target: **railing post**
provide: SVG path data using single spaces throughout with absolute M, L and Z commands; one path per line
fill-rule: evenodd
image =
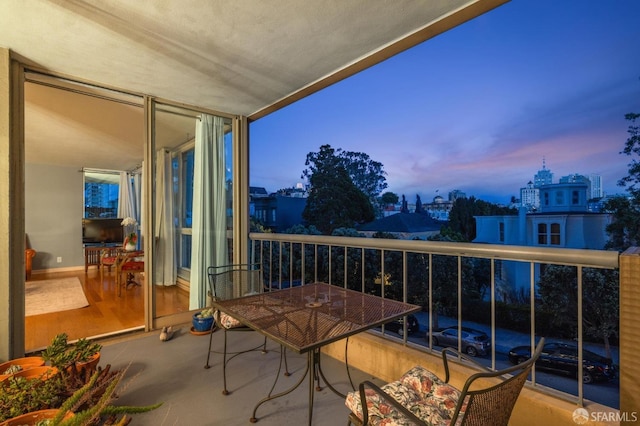
M 640 322 L 637 317 L 640 312 L 640 283 L 638 279 L 640 275 L 640 248 L 632 247 L 621 254 L 619 261 L 620 265 L 620 290 L 619 294 L 620 306 L 620 339 L 619 343 L 620 353 L 620 413 L 630 416 L 634 411 L 637 415 L 640 411 L 640 362 L 637 350 L 637 343 L 640 339 Z

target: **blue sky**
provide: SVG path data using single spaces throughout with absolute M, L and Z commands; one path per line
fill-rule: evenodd
M 264 187 L 270 192 L 300 183 L 306 154 L 325 144 L 351 151 L 365 152 L 373 159 L 382 163 L 387 174 L 388 189 L 412 202 L 418 193 L 424 201 L 431 200 L 438 190 L 443 196 L 455 188 L 487 201 L 506 203 L 519 192 L 542 166 L 543 157 L 556 181 L 562 176 L 574 173 L 602 175 L 604 190 L 609 194 L 622 192 L 615 182 L 626 174 L 630 158 L 620 154 L 628 135 L 625 113 L 640 111 L 640 0 L 514 0 L 495 10 L 251 124 L 251 185 Z

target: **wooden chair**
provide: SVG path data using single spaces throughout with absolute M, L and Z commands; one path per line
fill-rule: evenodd
M 217 267 L 208 267 L 208 272 L 210 295 L 214 300 L 224 300 L 263 292 L 263 286 L 261 270 L 258 264 L 252 265 L 229 265 Z M 238 351 L 229 352 L 227 334 L 229 332 L 240 332 L 255 331 L 226 314 L 215 310 L 205 368 L 210 368 L 210 359 L 213 334 L 214 328 L 218 327 L 224 331 L 223 366 L 223 394 L 228 395 L 226 375 L 226 364 L 237 355 L 262 348 L 262 352 L 266 354 L 266 336 L 263 343 L 255 347 Z
M 144 273 L 144 260 L 138 260 L 144 253 L 140 251 L 130 252 L 124 251 L 120 249 L 117 254 L 115 262 L 116 270 L 116 278 L 117 296 L 121 296 L 121 289 L 123 286 L 127 288 L 132 285 L 142 285 L 135 281 L 133 275 L 136 273 Z M 126 274 L 126 278 L 123 279 L 123 274 Z
M 100 277 L 102 283 L 104 280 L 104 269 L 106 268 L 110 274 L 111 268 L 115 265 L 117 257 L 117 247 L 105 247 L 100 250 L 100 257 L 99 261 Z
M 506 426 L 508 422 L 517 399 L 533 365 L 540 355 L 544 344 L 544 337 L 538 344 L 532 357 L 521 363 L 502 370 L 495 371 L 488 369 L 465 355 L 451 348 L 443 349 L 442 354 L 445 371 L 445 381 L 441 380 L 434 374 L 420 366 L 412 368 L 399 380 L 380 387 L 368 381 L 361 383 L 358 391 L 347 394 L 346 405 L 351 411 L 348 425 L 377 425 L 382 424 L 391 426 L 418 425 L 437 425 Z M 448 384 L 449 378 L 448 354 L 453 354 L 458 358 L 470 362 L 482 371 L 471 375 L 466 381 L 461 391 Z

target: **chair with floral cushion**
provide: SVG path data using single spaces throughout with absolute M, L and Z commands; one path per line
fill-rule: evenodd
M 465 355 L 451 348 L 444 348 L 442 352 L 445 374 L 444 381 L 423 367 L 416 366 L 403 375 L 399 380 L 380 387 L 368 381 L 361 383 L 358 390 L 347 394 L 346 405 L 351 411 L 348 424 L 397 426 L 414 425 L 449 425 L 494 426 L 507 425 L 516 401 L 533 365 L 540 355 L 544 344 L 544 337 L 538 344 L 532 357 L 521 363 L 502 370 L 495 371 L 488 369 Z M 448 359 L 450 354 L 469 362 L 483 371 L 471 375 L 466 381 L 461 391 L 448 383 L 450 377 Z
M 263 292 L 262 274 L 258 264 L 252 265 L 228 265 L 217 267 L 208 267 L 210 294 L 213 300 L 225 300 Z M 237 355 L 259 349 L 266 354 L 266 336 L 259 346 L 232 352 L 228 352 L 228 345 L 227 332 L 238 332 L 255 331 L 234 318 L 222 312 L 215 310 L 205 369 L 210 368 L 210 360 L 213 332 L 216 326 L 224 331 L 223 368 L 223 394 L 228 395 L 226 375 L 226 364 Z

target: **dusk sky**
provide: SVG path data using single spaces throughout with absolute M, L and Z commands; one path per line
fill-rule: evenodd
M 624 191 L 615 183 L 627 173 L 630 157 L 620 154 L 628 135 L 626 113 L 640 111 L 640 0 L 515 0 L 503 6 L 251 124 L 251 185 L 265 187 L 269 193 L 299 183 L 307 154 L 325 144 L 348 151 L 364 152 L 385 166 L 388 189 L 414 203 L 417 193 L 423 201 L 431 201 L 438 190 L 445 198 L 450 190 L 458 189 L 470 196 L 498 203 L 508 203 L 542 166 L 543 157 L 554 176 L 554 184 L 563 176 L 575 173 L 602 175 L 604 191 L 609 195 Z

